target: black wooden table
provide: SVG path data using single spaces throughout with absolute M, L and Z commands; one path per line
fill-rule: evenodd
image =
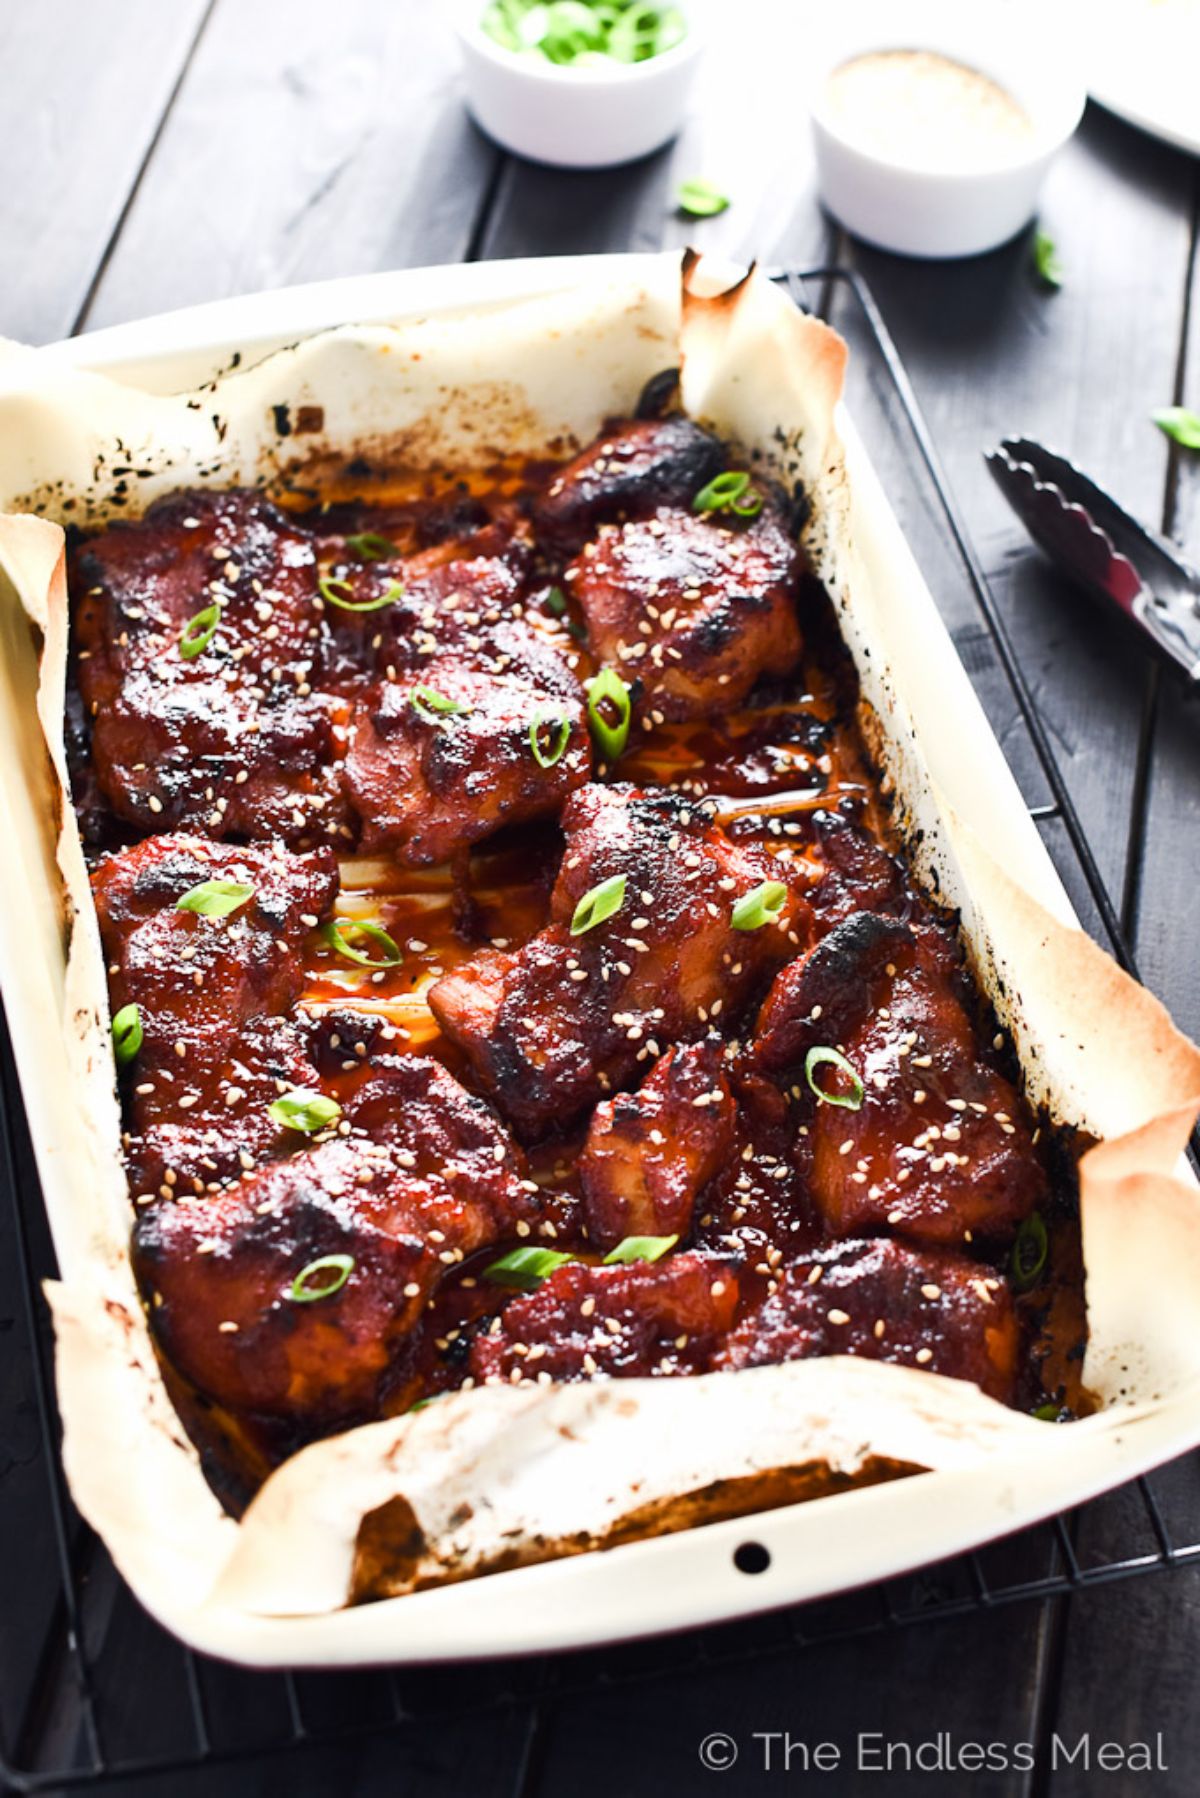
M 908 263 L 843 241 L 817 208 L 805 122 L 791 93 L 803 52 L 803 9 L 786 0 L 740 0 L 703 72 L 692 123 L 671 149 L 621 171 L 566 175 L 501 155 L 465 118 L 444 10 L 424 0 L 3 0 L 0 4 L 0 331 L 34 343 L 196 301 L 335 275 L 463 259 L 696 244 L 773 264 L 844 262 L 865 274 L 906 363 L 1094 854 L 1146 979 L 1193 1034 L 1200 1032 L 1200 959 L 1196 956 L 1200 725 L 1195 699 L 1033 557 L 989 486 L 980 451 L 1005 431 L 1022 430 L 1073 452 L 1135 510 L 1200 551 L 1200 458 L 1173 450 L 1147 420 L 1152 407 L 1198 397 L 1200 166 L 1093 109 L 1050 179 L 1043 212 L 1067 273 L 1059 294 L 1032 280 L 1028 241 L 956 267 Z M 1200 1634 L 1200 1488 L 1192 1458 L 982 1558 L 799 1613 L 545 1666 L 409 1676 L 249 1677 L 180 1657 L 128 1599 L 84 1531 L 55 1541 L 14 1236 L 18 1216 L 43 1257 L 35 1207 L 11 1215 L 0 1206 L 0 1737 L 11 1762 L 59 1790 L 59 1771 L 145 1760 L 153 1770 L 103 1789 L 239 1793 L 275 1790 L 547 1798 L 767 1790 L 786 1777 L 768 1731 L 839 1745 L 846 1765 L 861 1730 L 910 1746 L 936 1737 L 1035 1747 L 1031 1771 L 807 1775 L 825 1789 L 1072 1795 L 1092 1788 L 1190 1795 L 1200 1781 L 1200 1708 L 1191 1701 Z M 1054 1755 L 1055 1734 L 1073 1751 L 1082 1733 L 1124 1744 L 1161 1736 L 1167 1772 L 1109 1774 Z M 721 218 L 689 224 L 671 206 L 676 182 L 694 174 L 715 180 L 735 202 Z M 922 563 L 945 557 L 945 521 L 918 503 L 903 520 Z M 705 1771 L 697 1747 L 711 1731 L 729 1732 L 742 1751 L 731 1771 Z M 33 1179 L 18 1120 L 11 1128 L 16 1184 L 27 1195 Z M 80 1614 L 62 1613 L 59 1546 L 75 1572 Z

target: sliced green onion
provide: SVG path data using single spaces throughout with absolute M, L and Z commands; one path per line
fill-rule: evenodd
M 380 926 L 366 920 L 336 919 L 327 923 L 322 930 L 323 939 L 342 957 L 359 965 L 375 969 L 396 966 L 404 959 L 397 942 Z M 382 956 L 373 956 L 353 947 L 346 939 L 346 933 L 366 938 L 383 950 Z
M 550 769 L 560 761 L 567 747 L 571 732 L 570 718 L 539 707 L 535 712 L 529 731 L 530 747 L 535 760 L 542 769 Z M 543 733 L 548 733 L 548 740 L 543 744 Z
M 1152 421 L 1173 441 L 1182 447 L 1200 451 L 1200 413 L 1179 405 L 1155 410 L 1151 415 Z
M 346 549 L 357 559 L 368 561 L 376 561 L 400 556 L 399 546 L 385 536 L 370 531 L 347 536 L 344 540 Z
M 742 896 L 733 906 L 730 916 L 731 927 L 740 931 L 751 931 L 777 922 L 783 913 L 787 898 L 787 888 L 779 881 L 765 881 Z
M 139 1007 L 136 1003 L 130 1003 L 118 1010 L 111 1022 L 111 1031 L 114 1056 L 118 1067 L 126 1066 L 135 1059 L 143 1044 L 144 1036 Z
M 635 1262 L 653 1263 L 665 1256 L 679 1241 L 678 1233 L 664 1236 L 632 1236 L 624 1239 L 604 1257 L 603 1265 L 627 1264 Z
M 1064 276 L 1054 239 L 1047 233 L 1039 229 L 1035 234 L 1033 246 L 1033 257 L 1035 269 L 1040 279 L 1046 286 L 1057 289 L 1062 287 Z
M 667 52 L 683 40 L 688 29 L 682 12 L 677 6 L 656 4 L 648 0 L 491 0 L 481 19 L 482 30 L 502 48 L 514 54 L 540 56 L 556 66 L 581 68 L 642 62 Z
M 577 936 L 586 933 L 618 912 L 624 904 L 626 883 L 626 875 L 620 874 L 609 878 L 592 889 L 580 899 L 575 909 L 570 926 L 570 935 Z
M 409 703 L 424 721 L 438 726 L 445 717 L 467 714 L 471 708 L 448 697 L 430 686 L 419 684 L 412 688 L 409 694 Z
M 370 613 L 390 605 L 403 597 L 405 590 L 400 583 L 393 581 L 382 595 L 372 599 L 360 601 L 354 599 L 352 584 L 343 579 L 323 578 L 318 579 L 318 588 L 323 600 L 339 609 L 358 614 Z
M 571 1254 L 538 1247 L 520 1247 L 509 1252 L 484 1269 L 484 1277 L 498 1284 L 528 1290 L 534 1288 L 561 1266 L 575 1259 Z
M 566 613 L 567 605 L 566 598 L 561 588 L 553 585 L 547 592 L 544 601 L 545 608 L 554 616 L 561 618 Z
M 176 901 L 176 909 L 214 918 L 223 918 L 237 911 L 253 898 L 255 889 L 250 885 L 229 880 L 216 879 L 201 883 L 188 891 Z
M 447 1396 L 446 1393 L 436 1393 L 422 1397 L 409 1406 L 404 1414 L 408 1415 L 421 1410 L 433 1404 L 440 1398 Z
M 191 617 L 184 626 L 178 637 L 178 648 L 180 656 L 186 660 L 196 659 L 209 644 L 216 632 L 221 621 L 223 608 L 220 601 L 215 601 Z
M 606 49 L 609 56 L 626 63 L 642 62 L 663 54 L 681 42 L 686 34 L 686 25 L 682 14 L 677 7 L 632 1 L 610 25 Z M 611 8 L 598 7 L 598 13 L 611 12 Z
M 611 668 L 604 667 L 593 677 L 584 683 L 588 699 L 588 716 L 592 733 L 606 760 L 614 761 L 623 753 L 628 739 L 632 710 L 630 689 Z
M 678 209 L 691 217 L 710 217 L 721 213 L 730 206 L 730 199 L 709 182 L 701 179 L 691 179 L 681 182 L 676 195 Z
M 1063 1406 L 1053 1402 L 1049 1402 L 1034 1409 L 1031 1414 L 1036 1420 L 1058 1422 L 1062 1415 Z
M 1011 1271 L 1014 1288 L 1019 1291 L 1029 1290 L 1038 1282 L 1045 1268 L 1048 1256 L 1048 1237 L 1045 1224 L 1040 1214 L 1035 1211 L 1024 1220 L 1017 1233 L 1011 1256 Z
M 341 1114 L 341 1107 L 335 1100 L 317 1091 L 298 1089 L 281 1096 L 268 1107 L 269 1116 L 281 1127 L 309 1135 L 315 1134 L 337 1121 Z
M 763 501 L 761 493 L 751 485 L 751 476 L 744 471 L 725 471 L 713 479 L 694 496 L 692 508 L 695 513 L 727 512 L 748 519 L 756 516 L 762 511 Z
M 865 1093 L 864 1082 L 847 1058 L 837 1049 L 827 1046 L 815 1046 L 807 1052 L 804 1069 L 806 1081 L 811 1091 L 819 1101 L 854 1111 L 861 1109 Z M 817 1069 L 826 1065 L 832 1066 L 842 1073 L 852 1084 L 852 1092 L 845 1094 L 830 1092 L 818 1084 L 814 1076 Z
M 294 1302 L 303 1303 L 318 1301 L 334 1295 L 347 1283 L 355 1265 L 354 1258 L 347 1254 L 332 1254 L 317 1258 L 305 1266 L 295 1278 L 286 1295 Z

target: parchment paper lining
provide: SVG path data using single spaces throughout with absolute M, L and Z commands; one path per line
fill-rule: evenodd
M 1194 1189 L 1177 1177 L 1180 1153 L 1200 1096 L 1200 1053 L 1175 1032 L 1162 1008 L 1073 927 L 1068 906 L 851 426 L 837 411 L 844 355 L 840 340 L 757 277 L 724 292 L 690 263 L 682 305 L 676 261 L 646 262 L 633 284 L 585 288 L 470 313 L 325 332 L 192 395 L 153 395 L 0 345 L 0 503 L 19 515 L 0 519 L 0 564 L 12 588 L 3 615 L 0 825 L 16 852 L 5 916 L 20 906 L 27 937 L 4 930 L 0 962 L 63 1278 L 52 1290 L 67 1473 L 75 1499 L 144 1603 L 196 1643 L 241 1658 L 292 1658 L 254 1619 L 305 1616 L 327 1659 L 386 1653 L 355 1621 L 317 1633 L 349 1597 L 405 1591 L 621 1541 L 632 1517 L 662 1529 L 803 1491 L 924 1467 L 951 1492 L 993 1466 L 1039 1479 L 1087 1463 L 1092 1481 L 1117 1476 L 1130 1425 L 1158 1414 L 1173 1445 L 1200 1439 L 1200 1222 Z M 418 1414 L 356 1430 L 298 1454 L 269 1481 L 239 1526 L 221 1513 L 164 1393 L 130 1275 L 103 967 L 61 752 L 67 599 L 57 521 L 92 523 L 185 484 L 293 480 L 362 452 L 425 466 L 584 440 L 661 368 L 682 361 L 686 407 L 812 495 L 809 552 L 833 597 L 859 671 L 873 741 L 912 831 L 921 873 L 961 913 L 967 947 L 1017 1046 L 1033 1100 L 1104 1140 L 1080 1168 L 1090 1330 L 1085 1380 L 1109 1408 L 1086 1422 L 1055 1430 L 996 1405 L 965 1384 L 883 1364 L 834 1359 L 699 1379 L 457 1394 Z M 819 1499 L 813 1538 L 876 1505 L 905 1509 L 895 1487 Z M 280 409 L 320 424 L 300 437 L 279 435 Z M 423 1617 L 453 1594 L 422 1593 L 404 1602 Z M 41 637 L 39 671 L 18 605 Z M 499 1578 L 543 1582 L 552 1568 Z

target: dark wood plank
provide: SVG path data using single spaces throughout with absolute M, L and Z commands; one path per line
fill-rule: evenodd
M 1043 566 L 989 481 L 981 454 L 1003 434 L 1024 431 L 1070 453 L 1136 510 L 1158 517 L 1166 470 L 1166 446 L 1149 437 L 1143 420 L 1154 396 L 1172 392 L 1192 223 L 1188 160 L 1094 110 L 1050 175 L 1042 219 L 1059 244 L 1067 281 L 1061 292 L 1049 294 L 1032 279 L 1027 240 L 985 257 L 936 267 L 864 250 L 852 251 L 880 301 L 926 411 L 967 523 L 992 582 L 1109 888 L 1119 898 L 1124 881 L 1138 739 L 1150 662 L 1117 621 L 1104 617 Z
M 1194 1567 L 1089 1591 L 1074 1599 L 1065 1648 L 1069 1675 L 1055 1719 L 1055 1732 L 1070 1751 L 1077 1750 L 1081 1736 L 1090 1735 L 1094 1755 L 1104 1741 L 1126 1745 L 1163 1735 L 1166 1769 L 1143 1773 L 1100 1771 L 1095 1757 L 1088 1769 L 1080 1758 L 1069 1763 L 1061 1750 L 1047 1789 L 1053 1798 L 1070 1798 L 1108 1788 L 1115 1792 L 1153 1792 L 1156 1798 L 1192 1798 L 1200 1764 L 1200 1712 L 1195 1703 L 1195 1671 L 1200 1648 L 1200 1570 Z
M 472 126 L 456 97 L 456 47 L 442 10 L 414 0 L 341 0 L 334 10 L 322 0 L 218 0 L 86 320 L 92 327 L 210 299 L 326 277 L 459 259 L 466 253 L 497 155 Z
M 699 1664 L 684 1674 L 585 1694 L 559 1704 L 550 1712 L 531 1798 L 596 1798 L 716 1790 L 735 1798 L 796 1787 L 842 1793 L 879 1790 L 897 1798 L 967 1789 L 983 1798 L 1016 1798 L 1029 1789 L 1025 1773 L 980 1770 L 966 1777 L 918 1769 L 916 1746 L 948 1730 L 954 1741 L 1013 1742 L 1035 1739 L 1044 1634 L 1039 1606 L 1019 1606 L 1000 1618 L 983 1614 L 828 1642 L 741 1664 Z M 806 1784 L 799 1757 L 784 1771 L 781 1742 L 755 1739 L 772 1732 L 810 1744 L 833 1743 L 841 1757 L 836 1770 L 812 1771 Z M 716 1732 L 733 1739 L 737 1760 L 719 1774 L 705 1770 L 700 1744 Z M 882 1752 L 875 1739 L 859 1747 L 860 1735 L 897 1744 L 889 1773 L 872 1770 L 868 1758 Z
M 70 334 L 207 11 L 209 0 L 88 0 L 37 0 L 37 5 L 0 7 L 0 91 L 4 124 L 0 139 L 0 175 L 5 243 L 10 253 L 8 276 L 0 287 L 0 333 L 39 344 Z
M 825 259 L 831 231 L 816 206 L 814 168 L 807 124 L 795 98 L 795 71 L 802 65 L 805 24 L 801 9 L 781 9 L 770 0 L 743 0 L 736 8 L 714 9 L 711 42 L 699 70 L 689 119 L 677 140 L 653 156 L 620 169 L 580 173 L 542 168 L 513 158 L 504 170 L 483 245 L 483 254 L 494 257 L 613 251 L 647 251 L 686 243 L 746 260 L 807 264 Z M 679 215 L 674 201 L 680 180 L 700 176 L 712 182 L 732 200 L 728 211 L 705 221 Z M 753 94 L 753 129 L 740 97 Z M 773 55 L 764 59 L 761 46 L 769 37 Z
M 1200 694 L 1175 672 L 1165 668 L 1158 682 L 1151 736 L 1143 853 L 1135 897 L 1137 944 L 1147 982 L 1168 1004 L 1183 1029 L 1200 1038 L 1200 960 L 1195 951 L 1197 845 L 1200 840 Z M 1173 477 L 1162 523 L 1183 546 L 1193 563 L 1200 564 L 1200 453 L 1174 449 L 1171 456 Z M 1200 252 L 1196 252 L 1192 269 L 1189 341 L 1180 360 L 1177 385 L 1145 397 L 1141 426 L 1146 433 L 1153 429 L 1145 415 L 1155 406 L 1179 401 L 1200 410 Z M 1196 216 L 1200 220 L 1200 164 L 1192 164 L 1190 184 Z

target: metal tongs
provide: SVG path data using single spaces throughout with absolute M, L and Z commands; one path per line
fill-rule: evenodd
M 1194 681 L 1200 681 L 1200 575 L 1183 561 L 1173 544 L 1139 524 L 1071 462 L 1026 438 L 1009 438 L 985 456 L 998 487 L 1036 544 L 1087 593 L 1121 610 Z

